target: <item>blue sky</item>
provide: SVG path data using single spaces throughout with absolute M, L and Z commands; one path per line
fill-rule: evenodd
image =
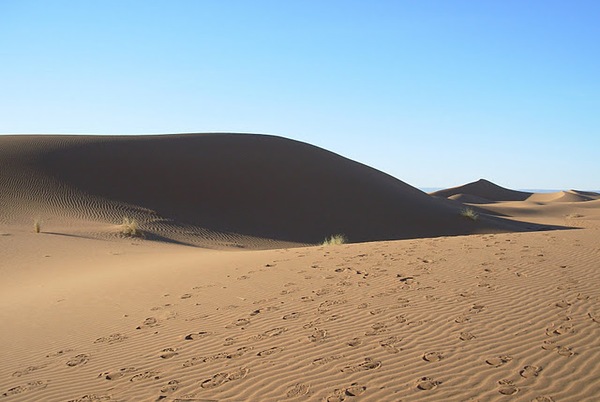
M 246 132 L 276 134 L 320 146 L 384 171 L 416 187 L 448 187 L 483 178 L 511 188 L 600 189 L 600 1 L 482 1 L 430 1 L 274 0 L 154 1 L 150 0 L 54 1 L 2 0 L 0 4 L 0 133 L 123 134 L 198 132 Z

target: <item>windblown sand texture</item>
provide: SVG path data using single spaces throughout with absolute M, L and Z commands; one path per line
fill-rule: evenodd
M 572 191 L 550 194 L 529 194 L 526 198 L 503 200 L 486 184 L 464 195 L 489 202 L 469 204 L 481 214 L 476 222 L 461 217 L 462 202 L 428 195 L 375 170 L 305 144 L 266 136 L 200 135 L 167 137 L 0 137 L 0 321 L 0 400 L 5 401 L 416 401 L 597 401 L 600 397 L 600 194 Z M 118 226 L 124 215 L 139 218 L 146 239 L 120 236 Z M 207 216 L 223 217 L 246 201 L 267 222 L 261 227 L 242 212 L 223 223 Z M 354 240 L 385 240 L 335 246 L 309 245 L 338 230 Z M 196 163 L 190 143 L 205 140 L 213 146 Z M 317 165 L 304 172 L 295 157 L 303 155 Z M 231 146 L 240 139 L 248 142 L 235 151 L 218 148 L 222 141 Z M 191 157 L 174 158 L 182 140 Z M 145 155 L 125 166 L 127 156 L 138 151 Z M 301 207 L 314 197 L 332 209 L 320 210 L 316 202 Z M 41 218 L 41 234 L 33 231 L 33 218 Z M 177 186 L 169 187 L 178 167 L 182 169 Z M 405 208 L 414 213 L 414 220 L 402 221 Z M 106 166 L 108 157 L 126 173 Z M 165 151 L 154 161 L 155 143 Z M 287 167 L 277 176 L 274 161 Z M 393 214 L 395 221 L 386 223 L 383 212 Z M 246 148 L 251 159 L 240 163 Z M 174 207 L 167 203 L 172 192 Z

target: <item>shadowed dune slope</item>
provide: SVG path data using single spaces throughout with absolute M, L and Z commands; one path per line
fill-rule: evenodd
M 460 186 L 459 186 L 430 193 L 431 196 L 448 198 L 457 195 L 470 195 L 468 203 L 479 203 L 507 201 L 525 201 L 532 193 L 518 191 L 505 188 L 497 185 L 485 179 L 480 179 L 480 180 Z
M 115 223 L 126 213 L 132 212 L 142 221 L 164 221 L 179 225 L 203 228 L 212 231 L 302 243 L 317 243 L 329 234 L 344 233 L 352 242 L 489 232 L 534 230 L 542 227 L 483 216 L 476 224 L 461 217 L 456 203 L 430 196 L 382 172 L 311 145 L 275 136 L 243 134 L 188 134 L 152 136 L 0 136 L 0 198 L 9 216 L 0 217 L 5 221 L 15 216 L 33 214 L 40 210 L 59 215 L 67 214 Z M 491 199 L 521 198 L 521 194 L 480 181 L 461 188 L 460 193 L 471 193 L 469 186 L 483 189 L 479 196 Z

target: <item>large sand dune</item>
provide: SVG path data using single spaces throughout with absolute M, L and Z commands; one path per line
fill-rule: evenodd
M 227 245 L 268 247 L 279 242 L 307 244 L 320 242 L 327 236 L 341 232 L 354 242 L 507 231 L 537 230 L 542 227 L 483 216 L 476 226 L 460 216 L 460 206 L 428 195 L 382 172 L 311 145 L 273 136 L 229 134 L 200 134 L 194 135 L 144 136 L 0 136 L 0 200 L 5 207 L 0 213 L 0 221 L 27 221 L 40 216 L 50 222 L 64 216 L 116 224 L 125 216 L 135 217 L 152 238 L 209 246 Z
M 600 195 L 571 191 L 555 196 L 530 195 L 524 200 L 499 201 L 496 192 L 471 194 L 463 189 L 464 201 L 493 200 L 471 205 L 483 214 L 476 222 L 460 216 L 461 201 L 431 197 L 391 177 L 318 148 L 276 137 L 197 135 L 169 137 L 0 137 L 0 384 L 0 401 L 352 401 L 598 401 L 600 392 Z M 329 246 L 298 247 L 300 242 L 315 242 L 331 231 L 343 231 L 355 239 L 415 237 L 410 239 Z M 117 237 L 117 225 L 123 215 L 139 218 L 149 238 Z M 210 250 L 181 243 L 218 248 L 241 244 L 269 250 Z M 34 233 L 31 218 L 43 217 L 42 233 Z M 572 228 L 568 230 L 522 231 L 527 228 Z M 384 211 L 404 223 L 385 222 Z M 506 232 L 456 236 L 474 231 Z M 577 196 L 576 201 L 564 201 L 562 195 Z

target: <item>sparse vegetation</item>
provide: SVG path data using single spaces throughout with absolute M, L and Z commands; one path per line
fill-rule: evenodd
M 461 209 L 460 215 L 473 221 L 477 221 L 478 217 L 479 219 L 479 215 L 473 208 L 467 207 L 462 210 Z
M 335 245 L 339 245 L 344 244 L 348 242 L 348 240 L 346 236 L 342 234 L 331 235 L 330 237 L 325 239 L 322 244 L 324 246 Z
M 34 232 L 37 233 L 41 233 L 41 221 L 39 219 L 35 219 L 34 222 Z
M 136 220 L 128 217 L 124 217 L 123 222 L 120 228 L 120 232 L 123 236 L 130 237 L 143 237 L 142 232 L 139 228 L 139 226 Z

